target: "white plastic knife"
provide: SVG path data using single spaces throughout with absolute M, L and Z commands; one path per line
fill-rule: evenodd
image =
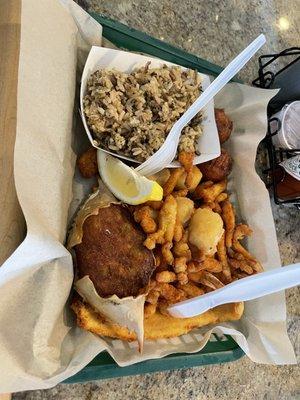
M 187 300 L 174 304 L 168 308 L 168 311 L 173 317 L 182 318 L 192 317 L 201 314 L 210 309 L 222 304 L 226 304 L 235 302 L 252 300 L 267 295 L 296 286 L 300 284 L 300 263 L 287 266 L 256 274 L 233 282 L 227 285 L 222 288 L 206 294 Z

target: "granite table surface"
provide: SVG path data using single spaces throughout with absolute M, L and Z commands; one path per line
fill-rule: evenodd
M 267 44 L 260 53 L 276 52 L 292 46 L 300 46 L 300 0 L 129 0 L 76 0 L 82 7 L 89 11 L 101 12 L 108 16 L 186 50 L 223 67 L 261 31 L 267 36 Z M 127 377 L 97 381 L 85 384 L 59 385 L 52 389 L 17 393 L 12 396 L 16 400 L 36 400 L 40 399 L 71 400 L 92 400 L 101 399 L 114 400 L 133 399 L 137 400 L 184 399 L 212 400 L 216 399 L 269 400 L 300 400 L 300 366 L 271 366 L 254 364 L 246 356 L 241 359 L 232 363 Z M 283 265 L 300 261 L 300 212 L 293 207 L 285 208 L 272 204 L 273 211 Z M 288 333 L 293 344 L 299 361 L 300 353 L 300 287 L 286 291 Z M 239 75 L 246 82 L 250 82 L 257 76 L 257 59 L 249 62 Z

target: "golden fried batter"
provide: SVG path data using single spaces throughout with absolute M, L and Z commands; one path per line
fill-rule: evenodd
M 133 220 L 129 212 L 124 206 L 112 204 L 108 207 L 100 208 L 98 215 L 91 215 L 85 221 L 83 227 L 83 235 L 82 242 L 75 247 L 76 256 L 77 262 L 78 278 L 88 275 L 93 282 L 97 291 L 103 298 L 115 294 L 119 297 L 135 296 L 139 294 L 140 290 L 146 286 L 155 268 L 153 253 L 143 246 L 145 235 L 139 227 Z
M 148 314 L 144 321 L 145 339 L 156 340 L 154 339 L 176 337 L 187 333 L 193 329 L 210 324 L 219 323 L 219 322 L 236 320 L 240 319 L 243 313 L 244 307 L 244 303 L 232 303 L 219 306 L 195 317 L 189 318 L 175 318 L 168 315 L 163 315 L 158 311 Z M 112 324 L 101 315 L 97 313 L 88 305 L 76 299 L 72 304 L 72 308 L 77 317 L 77 324 L 82 328 L 98 335 L 119 339 L 127 341 L 132 341 L 136 340 L 135 332 L 129 331 L 126 327 L 122 327 L 116 324 Z
M 219 136 L 220 142 L 222 144 L 229 139 L 230 136 L 233 128 L 233 123 L 225 113 L 223 109 L 215 109 L 215 118 Z
M 97 158 L 97 150 L 93 147 L 91 147 L 80 156 L 77 161 L 77 164 L 81 174 L 84 178 L 90 178 L 94 176 L 98 173 Z
M 224 149 L 221 149 L 221 155 L 213 160 L 209 161 L 203 163 L 198 166 L 202 172 L 204 180 L 209 180 L 215 182 L 221 181 L 228 176 L 231 171 L 232 167 L 232 159 L 228 152 Z

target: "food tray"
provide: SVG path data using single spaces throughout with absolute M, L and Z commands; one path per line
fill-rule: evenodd
M 63 382 L 65 383 L 75 383 L 124 376 L 142 374 L 160 371 L 177 369 L 203 365 L 222 363 L 237 360 L 245 354 L 231 337 L 222 335 L 220 336 L 213 334 L 207 344 L 201 351 L 191 354 L 173 354 L 164 358 L 150 360 L 129 366 L 120 368 L 106 351 L 95 357 L 88 365 L 75 375 Z M 132 51 L 145 53 L 183 66 L 189 68 L 195 69 L 200 72 L 215 76 L 221 72 L 222 68 L 209 62 L 163 42 L 111 19 L 99 14 L 90 13 L 103 27 L 103 37 L 119 48 Z M 198 340 L 191 334 L 192 340 Z

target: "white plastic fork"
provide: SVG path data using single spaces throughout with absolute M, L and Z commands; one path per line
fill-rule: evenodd
M 171 129 L 164 143 L 158 151 L 147 160 L 136 168 L 136 171 L 145 176 L 148 176 L 160 171 L 171 163 L 175 157 L 182 129 L 186 126 L 197 113 L 211 101 L 214 96 L 228 83 L 262 46 L 266 41 L 265 37 L 262 33 L 228 65 L 208 87 L 189 108 L 176 122 Z
M 226 304 L 235 302 L 252 300 L 267 295 L 296 286 L 300 284 L 300 263 L 287 266 L 256 274 L 233 282 L 220 289 L 214 291 L 194 298 L 177 303 L 169 307 L 168 311 L 173 317 L 182 318 L 192 317 L 203 313 L 208 310 L 222 304 Z

